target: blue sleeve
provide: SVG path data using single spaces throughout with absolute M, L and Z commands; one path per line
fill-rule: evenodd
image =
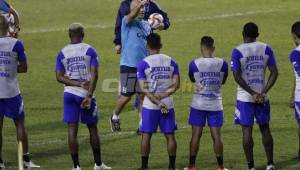
M 9 13 L 10 11 L 10 5 L 4 0 L 0 0 L 0 10 L 6 13 Z
M 295 71 L 297 72 L 298 76 L 300 76 L 300 51 L 294 50 L 290 55 L 290 61 L 293 65 Z
M 137 69 L 138 73 L 137 71 L 137 76 L 138 80 L 142 80 L 146 79 L 146 77 L 145 70 L 150 67 L 146 61 L 141 61 L 138 65 Z
M 189 77 L 191 81 L 191 82 L 195 82 L 195 80 L 194 73 L 199 71 L 195 63 L 195 61 L 192 61 L 189 66 Z
M 171 60 L 171 66 L 175 68 L 174 69 L 173 75 L 179 75 L 179 68 L 177 63 L 173 60 Z
M 269 66 L 276 65 L 276 62 L 274 54 L 272 48 L 269 46 L 267 46 L 266 49 L 265 54 L 269 56 L 269 58 L 267 64 Z
M 15 45 L 13 49 L 13 51 L 17 53 L 18 57 L 18 61 L 22 62 L 26 62 L 27 60 L 27 59 L 24 46 L 22 42 L 18 40 Z
M 150 15 L 154 13 L 158 13 L 162 15 L 164 19 L 163 24 L 164 22 L 164 28 L 165 30 L 169 28 L 170 27 L 170 23 L 167 13 L 162 10 L 156 2 L 152 1 L 150 1 L 149 11 L 146 11 L 147 15 L 145 15 L 146 19 L 148 19 Z
M 130 4 L 128 2 L 124 1 L 121 4 L 119 9 L 118 12 L 116 19 L 115 26 L 115 33 L 114 44 L 117 45 L 121 45 L 121 29 L 122 21 L 123 17 L 129 14 L 130 10 Z
M 59 52 L 58 57 L 57 55 L 56 67 L 56 71 L 65 71 L 65 68 L 62 62 L 63 59 L 65 58 L 62 52 Z
M 243 57 L 240 51 L 236 49 L 234 49 L 232 53 L 231 60 L 231 70 L 233 71 L 237 71 L 241 70 L 241 66 L 240 59 Z
M 93 48 L 89 48 L 87 51 L 86 55 L 90 56 L 91 58 L 91 65 L 94 66 L 98 66 L 99 65 L 98 56 L 98 55 L 95 49 Z
M 228 65 L 225 59 L 223 62 L 223 64 L 221 70 L 221 72 L 225 72 L 224 73 L 228 72 Z

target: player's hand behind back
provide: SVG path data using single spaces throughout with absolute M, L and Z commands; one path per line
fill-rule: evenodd
M 86 82 L 82 82 L 80 85 L 80 87 L 86 89 L 84 90 L 88 90 L 90 85 L 90 82 L 88 81 L 84 81 Z
M 167 114 L 169 111 L 167 105 L 161 102 L 159 105 L 160 109 L 163 114 Z
M 90 109 L 91 107 L 92 97 L 88 96 L 86 97 L 85 98 L 82 102 L 81 105 L 82 110 L 83 109 Z

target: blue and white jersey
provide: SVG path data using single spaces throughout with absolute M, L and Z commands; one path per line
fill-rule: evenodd
M 97 66 L 99 65 L 97 52 L 90 45 L 83 43 L 79 43 L 77 44 L 70 44 L 63 48 L 57 57 L 56 68 L 57 71 L 65 71 L 65 76 L 72 80 L 80 81 L 81 82 L 90 81 L 91 77 L 91 66 Z M 65 86 L 64 91 L 81 97 L 86 97 L 88 91 L 80 87 L 70 86 Z
M 258 93 L 261 93 L 266 84 L 265 77 L 265 71 L 268 66 L 276 65 L 275 57 L 272 48 L 266 44 L 261 42 L 255 42 L 251 43 L 246 43 L 242 44 L 233 50 L 231 61 L 231 71 L 241 71 L 242 77 L 251 89 Z M 249 93 L 239 86 L 238 85 L 237 94 L 237 100 L 244 102 L 249 102 L 254 103 L 253 97 Z
M 149 55 L 149 53 L 146 47 L 147 42 L 146 41 L 146 37 L 151 33 L 151 29 L 150 25 L 147 21 L 143 20 L 135 19 L 127 23 L 127 16 L 124 16 L 122 20 L 121 34 L 122 46 L 120 65 L 131 67 L 137 67 L 138 63 L 142 61 L 145 57 Z
M 228 66 L 227 62 L 223 59 L 214 57 L 212 58 L 207 58 L 201 57 L 191 62 L 189 68 L 189 75 L 193 81 L 195 81 L 197 87 L 194 92 L 191 107 L 198 110 L 211 111 L 221 111 L 223 110 L 221 89 L 224 77 L 224 75 L 228 73 Z
M 18 63 L 21 62 L 26 62 L 26 56 L 24 47 L 22 42 L 17 39 L 9 37 L 2 37 L 4 38 L 0 38 L 0 99 L 7 98 L 11 98 L 16 96 L 20 94 L 19 86 L 17 78 L 17 73 Z
M 150 92 L 155 93 L 161 93 L 166 92 L 167 89 L 173 85 L 173 76 L 175 75 L 179 75 L 179 69 L 177 63 L 170 57 L 166 55 L 162 54 L 154 54 L 156 55 L 151 55 L 145 58 L 143 61 L 139 63 L 138 68 L 138 79 L 140 80 L 144 80 L 148 83 L 147 85 Z M 160 108 L 155 104 L 147 97 L 145 97 L 143 103 L 143 107 L 147 109 L 156 110 L 160 110 Z M 172 96 L 168 97 L 163 99 L 160 101 L 164 103 L 168 106 L 169 109 L 174 108 L 173 104 L 173 100 Z
M 289 58 L 290 58 L 290 61 L 293 65 L 296 79 L 295 96 L 295 102 L 300 102 L 300 44 L 297 48 L 292 51 Z

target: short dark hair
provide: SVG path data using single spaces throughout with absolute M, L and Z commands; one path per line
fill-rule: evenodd
M 291 32 L 295 34 L 299 39 L 300 37 L 300 22 L 298 21 L 296 22 L 292 25 Z
M 85 32 L 84 30 L 84 26 L 80 23 L 72 23 L 69 27 L 69 36 L 72 37 L 78 37 L 83 38 L 84 36 L 84 32 Z
M 7 19 L 2 15 L 0 15 L 0 29 L 4 31 L 7 31 L 9 27 L 9 25 Z
M 146 39 L 147 40 L 147 44 L 150 49 L 161 49 L 162 47 L 161 38 L 159 34 L 155 33 L 152 33 L 148 35 Z
M 258 27 L 254 22 L 249 22 L 245 24 L 243 30 L 243 35 L 246 37 L 253 38 L 257 38 L 259 36 L 259 32 Z
M 208 36 L 203 36 L 201 39 L 201 43 L 200 41 L 201 46 L 206 46 L 204 47 L 212 48 L 214 45 L 214 39 L 212 37 Z

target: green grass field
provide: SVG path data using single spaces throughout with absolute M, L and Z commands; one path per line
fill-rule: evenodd
M 62 104 L 63 86 L 56 82 L 54 68 L 57 52 L 69 42 L 66 29 L 71 22 L 80 22 L 87 26 L 86 35 L 86 42 L 94 46 L 97 50 L 101 57 L 100 79 L 97 89 L 97 96 L 100 113 L 99 127 L 101 132 L 103 161 L 117 170 L 134 169 L 140 167 L 140 138 L 134 132 L 138 124 L 138 115 L 130 104 L 121 115 L 122 121 L 122 132 L 118 134 L 111 134 L 108 120 L 113 108 L 118 93 L 108 93 L 102 91 L 102 82 L 106 79 L 117 79 L 119 70 L 119 57 L 114 53 L 113 38 L 114 19 L 121 0 L 28 0 L 24 1 L 16 0 L 8 1 L 19 11 L 22 20 L 20 38 L 24 41 L 27 51 L 29 66 L 29 73 L 19 76 L 22 93 L 26 107 L 26 123 L 28 128 L 32 158 L 35 162 L 41 165 L 43 170 L 62 170 L 71 169 L 72 165 L 67 145 L 67 134 L 66 125 L 62 123 Z M 261 34 L 259 40 L 269 43 L 273 47 L 276 54 L 280 72 L 280 76 L 277 83 L 271 92 L 272 118 L 271 126 L 275 144 L 275 159 L 277 168 L 290 170 L 300 166 L 300 162 L 293 159 L 298 151 L 297 125 L 294 120 L 293 111 L 288 108 L 288 101 L 290 96 L 293 79 L 293 73 L 288 58 L 289 51 L 294 48 L 290 33 L 291 24 L 299 19 L 299 0 L 202 0 L 157 0 L 163 9 L 168 12 L 172 24 L 169 30 L 161 32 L 163 38 L 164 48 L 162 52 L 175 58 L 179 64 L 182 77 L 182 89 L 174 97 L 179 129 L 176 134 L 178 143 L 177 168 L 182 169 L 188 164 L 188 150 L 191 131 L 187 123 L 189 107 L 191 100 L 192 94 L 184 84 L 188 83 L 187 70 L 189 62 L 199 55 L 199 43 L 200 37 L 207 34 L 213 36 L 216 41 L 216 56 L 223 57 L 229 61 L 232 49 L 242 42 L 241 31 L 243 24 L 249 21 L 254 21 L 259 25 Z M 225 164 L 229 169 L 239 170 L 246 169 L 246 163 L 242 148 L 240 127 L 233 125 L 233 115 L 235 106 L 236 86 L 231 73 L 229 79 L 223 89 L 225 114 L 225 123 L 223 129 Z M 3 157 L 6 162 L 7 169 L 17 169 L 17 148 L 15 130 L 12 121 L 5 119 L 4 132 Z M 164 137 L 159 133 L 153 137 L 151 156 L 149 164 L 151 169 L 166 169 L 168 162 Z M 200 151 L 197 162 L 199 168 L 211 170 L 216 167 L 209 130 L 206 129 L 202 138 Z M 80 157 L 82 169 L 92 169 L 93 165 L 92 152 L 89 145 L 88 132 L 85 126 L 81 126 L 79 134 L 80 150 Z M 258 128 L 255 126 L 254 134 L 255 146 L 255 160 L 257 169 L 264 169 L 266 160 Z

